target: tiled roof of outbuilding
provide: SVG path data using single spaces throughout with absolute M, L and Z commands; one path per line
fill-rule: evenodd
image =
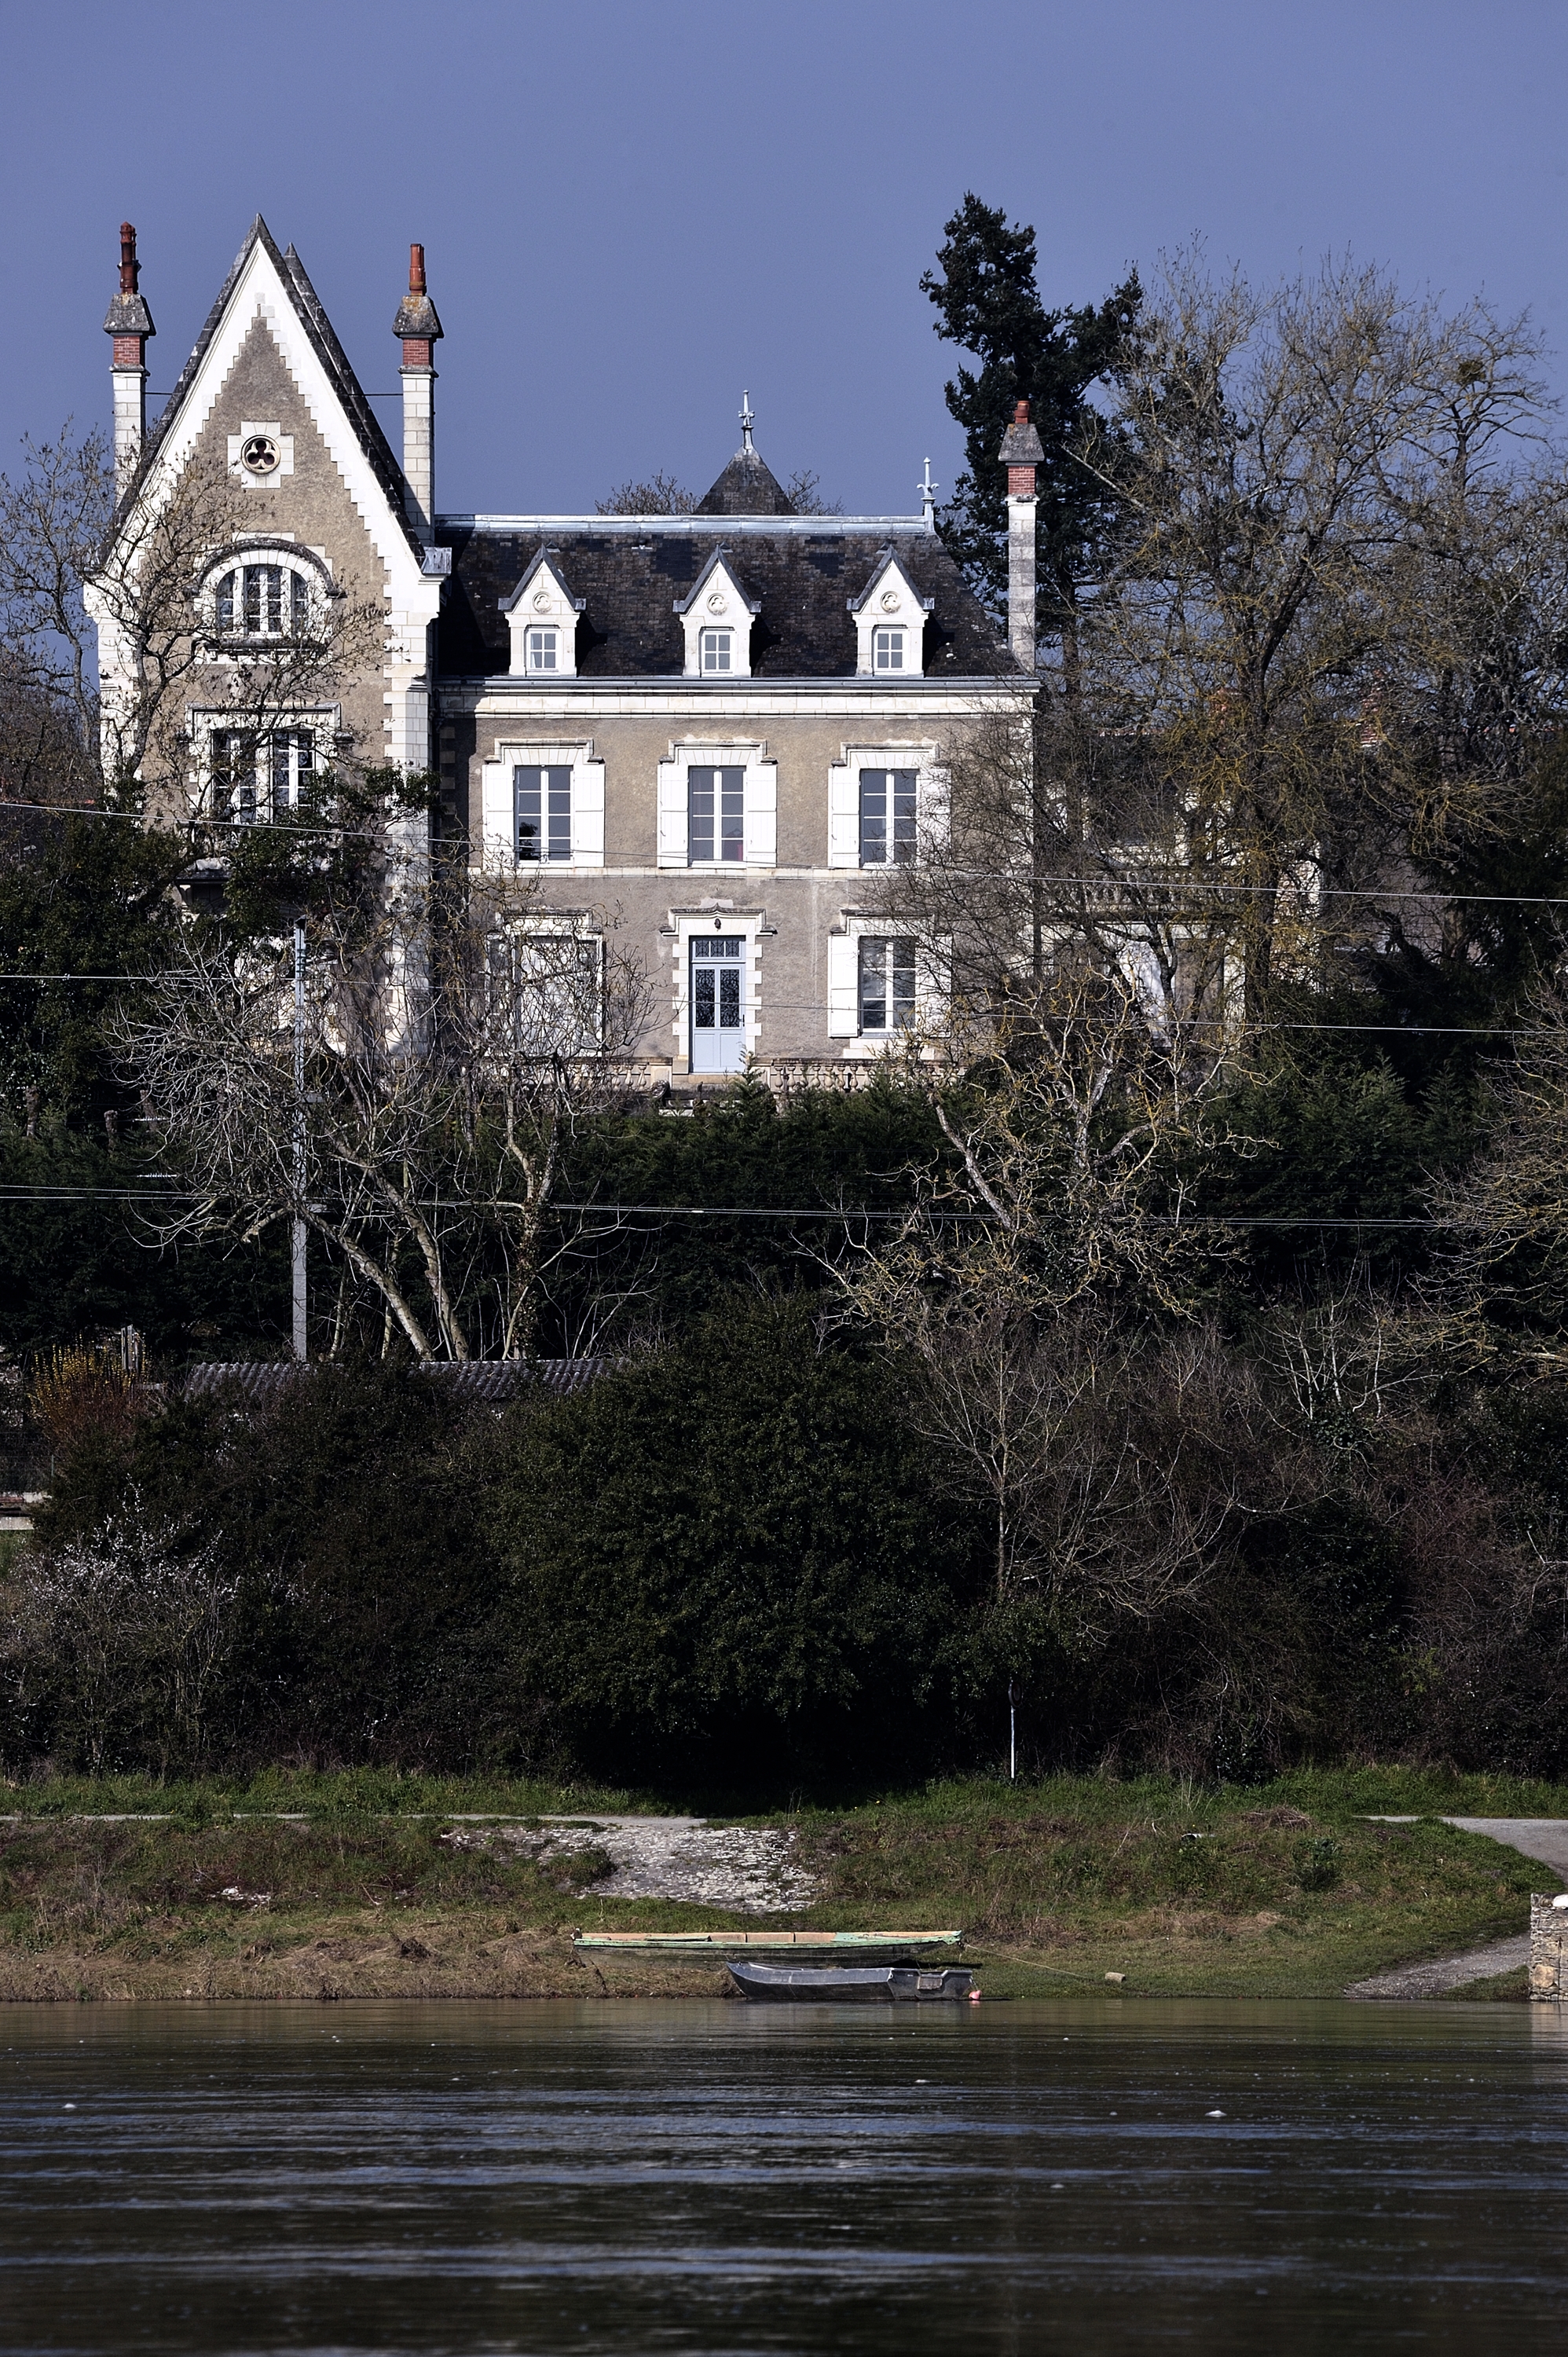
M 1007 648 L 934 531 L 918 520 L 791 516 L 705 516 L 438 519 L 435 538 L 453 549 L 452 578 L 441 608 L 439 664 L 445 677 L 474 677 L 508 672 L 510 637 L 500 607 L 544 545 L 574 596 L 585 601 L 577 646 L 577 673 L 589 678 L 679 676 L 684 665 L 683 632 L 675 604 L 686 597 L 721 542 L 740 584 L 760 604 L 750 643 L 754 676 L 843 678 L 856 670 L 856 631 L 847 601 L 859 597 L 891 545 L 922 596 L 933 601 L 925 636 L 926 674 L 977 678 L 1016 668 Z

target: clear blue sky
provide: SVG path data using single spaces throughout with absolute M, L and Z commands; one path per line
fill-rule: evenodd
M 1555 347 L 1568 346 L 1568 4 L 1548 0 L 1131 0 L 1088 9 L 1078 0 L 886 0 L 568 5 L 269 0 L 261 7 L 2 0 L 6 96 L 0 145 L 6 364 L 0 371 L 0 467 L 14 468 L 18 436 L 107 417 L 109 343 L 102 332 L 123 216 L 136 221 L 157 339 L 149 350 L 155 390 L 171 385 L 254 211 L 297 247 L 368 391 L 397 387 L 391 327 L 412 238 L 423 238 L 447 339 L 439 350 L 437 495 L 442 509 L 581 511 L 618 479 L 664 466 L 702 490 L 736 446 L 740 390 L 751 389 L 759 447 L 779 475 L 811 465 L 851 512 L 908 512 L 925 453 L 949 486 L 959 449 L 940 393 L 950 362 L 917 283 L 966 188 L 1036 225 L 1047 302 L 1095 300 L 1134 262 L 1201 233 L 1214 256 L 1265 278 L 1347 246 L 1418 286 L 1533 307 Z M 381 408 L 396 446 L 396 401 Z

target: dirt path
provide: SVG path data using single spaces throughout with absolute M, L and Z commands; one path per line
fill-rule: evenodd
M 1351 1985 L 1344 1994 L 1352 1999 L 1416 1999 L 1440 1996 L 1472 1982 L 1520 1968 L 1529 1963 L 1530 1935 L 1525 1932 L 1455 1956 L 1402 1966 Z M 1568 1820 L 1445 1816 L 1441 1821 L 1459 1829 L 1483 1835 L 1551 1867 L 1557 1877 L 1568 1883 Z M 1419 1822 L 1412 1818 L 1386 1818 L 1380 1822 Z
M 1528 1961 L 1530 1940 L 1526 1932 L 1456 1956 L 1406 1965 L 1351 1985 L 1344 1993 L 1351 1999 L 1413 1999 L 1439 1997 L 1467 1984 L 1523 1966 Z

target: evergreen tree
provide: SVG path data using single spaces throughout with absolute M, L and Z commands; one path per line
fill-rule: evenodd
M 1036 232 L 968 193 L 946 226 L 936 273 L 927 272 L 919 284 L 939 311 L 938 334 L 976 355 L 978 369 L 961 368 L 945 388 L 948 409 L 965 432 L 967 466 L 939 521 L 942 536 L 980 597 L 994 610 L 1004 604 L 1007 576 L 1005 481 L 996 456 L 1017 398 L 1026 397 L 1046 453 L 1037 478 L 1038 637 L 1059 640 L 1069 692 L 1077 683 L 1077 617 L 1080 586 L 1096 570 L 1097 557 L 1117 519 L 1115 500 L 1074 456 L 1094 422 L 1090 398 L 1094 386 L 1115 376 L 1120 353 L 1139 316 L 1144 296 L 1135 269 L 1097 307 L 1047 310 L 1037 289 Z

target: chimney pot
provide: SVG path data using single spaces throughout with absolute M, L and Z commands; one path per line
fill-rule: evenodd
M 424 262 L 424 249 L 421 242 L 412 242 L 410 250 L 410 263 L 409 291 L 411 295 L 423 296 L 427 292 Z
M 104 330 L 112 337 L 112 378 L 114 416 L 113 436 L 117 490 L 123 494 L 136 472 L 145 437 L 145 341 L 156 332 L 150 313 L 140 294 L 135 226 L 128 221 L 121 223 L 118 288 L 104 321 Z

